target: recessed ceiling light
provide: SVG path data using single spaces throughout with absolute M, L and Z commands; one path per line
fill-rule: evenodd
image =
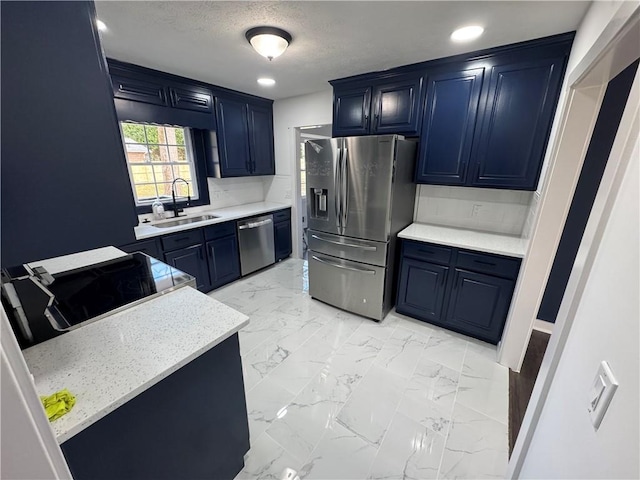
M 274 79 L 270 78 L 258 78 L 257 81 L 260 85 L 265 86 L 272 86 L 276 83 Z
M 98 19 L 96 22 L 98 29 L 100 32 L 104 32 L 108 29 L 107 28 L 106 24 L 102 21 Z
M 451 35 L 451 40 L 458 42 L 463 42 L 472 40 L 478 38 L 484 32 L 484 28 L 480 26 L 467 26 L 458 29 L 454 31 Z

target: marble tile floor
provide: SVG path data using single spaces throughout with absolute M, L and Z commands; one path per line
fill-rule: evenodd
M 239 333 L 252 446 L 237 479 L 280 479 L 286 468 L 294 469 L 302 479 L 407 479 L 502 478 L 506 470 L 508 455 L 508 369 L 497 364 L 495 347 L 392 312 L 379 323 L 334 308 L 309 298 L 307 264 L 304 260 L 288 259 L 282 263 L 212 292 L 211 296 L 250 316 L 252 322 Z

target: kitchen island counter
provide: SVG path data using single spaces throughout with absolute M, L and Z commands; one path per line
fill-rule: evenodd
M 76 397 L 76 403 L 71 411 L 51 424 L 59 444 L 61 444 L 233 335 L 249 322 L 248 317 L 189 287 L 184 287 L 100 320 L 25 350 L 24 356 L 35 381 L 36 389 L 40 395 L 49 395 L 64 388 L 69 389 Z

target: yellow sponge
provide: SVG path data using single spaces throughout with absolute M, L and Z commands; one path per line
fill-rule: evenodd
M 74 395 L 66 389 L 64 389 L 49 396 L 42 396 L 40 397 L 49 421 L 54 421 L 70 411 L 74 405 L 76 400 Z

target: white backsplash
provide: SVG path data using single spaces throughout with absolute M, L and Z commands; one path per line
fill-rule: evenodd
M 522 235 L 528 214 L 533 192 L 523 191 L 428 185 L 419 185 L 416 193 L 417 197 L 414 215 L 415 222 L 440 225 L 514 235 Z

